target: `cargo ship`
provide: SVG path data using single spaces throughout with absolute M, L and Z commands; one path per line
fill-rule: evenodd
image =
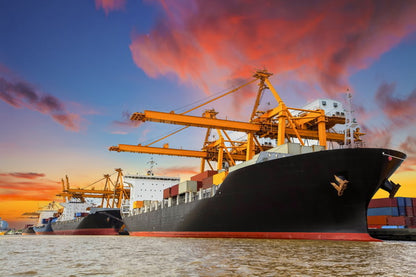
M 119 208 L 102 208 L 92 207 L 90 203 L 84 202 L 69 201 L 61 204 L 64 208 L 62 214 L 58 217 L 52 220 L 51 221 L 51 228 L 54 235 L 118 235 L 119 231 L 123 224 Z
M 38 222 L 34 227 L 33 225 L 33 230 L 36 234 L 37 235 L 52 235 L 54 234 L 52 229 L 51 224 L 54 219 L 55 221 L 59 211 L 59 208 L 54 201 L 48 204 L 48 206 L 44 207 L 36 212 L 39 214 Z
M 134 207 L 122 216 L 131 236 L 229 238 L 306 239 L 372 241 L 376 240 L 369 235 L 367 227 L 367 206 L 374 195 L 380 188 L 389 192 L 393 197 L 399 186 L 388 180 L 407 156 L 403 153 L 392 149 L 363 147 L 361 131 L 350 108 L 344 110 L 340 102 L 328 99 L 317 100 L 314 104 L 301 109 L 287 108 L 268 79 L 272 74 L 264 71 L 257 71 L 254 77 L 260 81 L 255 105 L 249 123 L 217 119 L 215 110 L 206 110 L 202 117 L 180 114 L 148 111 L 132 114 L 130 120 L 149 121 L 207 128 L 207 134 L 201 151 L 177 149 L 171 149 L 167 143 L 161 148 L 138 145 L 121 145 L 110 147 L 109 151 L 161 154 L 202 158 L 201 173 L 186 181 L 178 184 L 165 191 L 163 199 L 153 201 L 142 207 Z M 278 107 L 263 111 L 257 109 L 265 89 L 270 90 L 278 103 Z M 239 142 L 231 139 L 225 131 L 245 132 L 247 139 Z M 204 163 L 217 162 L 217 170 L 204 171 Z M 217 129 L 219 138 L 213 141 L 209 140 L 211 129 Z M 329 142 L 335 142 L 339 146 L 329 150 Z

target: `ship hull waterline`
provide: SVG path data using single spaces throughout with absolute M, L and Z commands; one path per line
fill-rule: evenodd
M 120 213 L 120 209 L 109 209 L 105 211 L 100 211 L 83 217 L 72 220 L 66 221 L 57 221 L 52 223 L 52 230 L 55 235 L 118 235 L 120 229 L 123 224 Z
M 400 165 L 406 155 L 400 152 L 387 149 L 355 148 L 320 151 L 311 153 L 290 156 L 244 167 L 230 173 L 213 197 L 139 214 L 126 216 L 123 219 L 131 236 L 195 237 L 244 238 L 302 239 L 346 240 L 363 241 L 376 241 L 367 232 L 367 209 L 369 202 L 382 183 L 389 178 Z M 349 181 L 341 196 L 331 183 L 338 184 L 335 175 Z

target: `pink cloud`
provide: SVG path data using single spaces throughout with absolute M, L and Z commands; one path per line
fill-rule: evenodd
M 102 8 L 107 16 L 109 14 L 109 12 L 117 10 L 121 10 L 125 9 L 126 1 L 127 0 L 95 0 L 95 5 L 97 10 L 101 8 Z
M 162 171 L 164 175 L 171 175 L 175 176 L 180 175 L 193 175 L 199 173 L 198 169 L 195 167 L 185 166 L 175 167 L 176 166 L 172 167 L 161 168 L 161 172 Z
M 122 120 L 117 120 L 112 122 L 113 125 L 119 127 L 127 127 L 132 128 L 140 126 L 142 122 L 140 121 L 136 121 L 130 120 L 131 113 L 127 111 L 123 111 L 122 114 Z
M 382 109 L 387 117 L 396 125 L 401 126 L 406 126 L 416 122 L 416 88 L 406 97 L 400 98 L 394 97 L 394 93 L 396 89 L 396 83 L 383 83 L 376 92 L 375 99 L 377 103 Z
M 14 172 L 12 173 L 0 173 L 0 176 L 5 177 L 9 176 L 10 177 L 21 178 L 30 179 L 34 179 L 38 178 L 43 177 L 46 175 L 42 173 L 24 172 Z
M 5 70 L 3 66 L 0 70 L 0 100 L 2 100 L 6 103 L 16 108 L 25 108 L 36 111 L 50 116 L 55 121 L 71 131 L 79 131 L 80 127 L 81 117 L 77 114 L 71 113 L 66 110 L 64 102 L 52 95 L 40 92 L 31 84 L 21 80 L 16 80 L 9 77 L 10 73 Z
M 416 168 L 416 137 L 412 136 L 408 136 L 404 142 L 400 145 L 400 149 L 409 156 L 406 159 L 401 167 L 401 171 L 414 171 Z
M 396 45 L 409 34 L 416 30 L 416 22 L 414 18 L 416 11 L 416 2 L 392 1 L 333 1 L 329 0 L 316 2 L 267 1 L 260 4 L 255 1 L 218 1 L 188 0 L 190 1 L 160 1 L 165 14 L 149 34 L 134 34 L 130 48 L 135 63 L 149 76 L 155 78 L 161 76 L 172 75 L 177 77 L 179 81 L 191 83 L 208 92 L 209 84 L 217 84 L 228 79 L 248 78 L 255 69 L 264 67 L 276 74 L 291 73 L 293 80 L 306 83 L 313 87 L 317 85 L 329 95 L 344 92 L 351 74 L 370 65 L 384 53 Z

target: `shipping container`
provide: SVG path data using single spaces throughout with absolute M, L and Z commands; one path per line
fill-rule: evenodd
M 396 226 L 388 225 L 386 226 L 382 226 L 382 229 L 403 229 L 406 227 L 404 226 Z
M 387 225 L 404 225 L 402 226 L 406 225 L 406 221 L 405 216 L 388 216 L 387 219 Z
M 412 198 L 407 197 L 403 200 L 405 200 L 405 206 L 408 207 L 412 207 L 413 206 L 412 203 Z
M 188 181 L 181 182 L 179 185 L 178 190 L 178 194 L 182 194 L 188 192 L 197 192 L 197 181 L 192 181 L 186 180 Z
M 77 217 L 80 217 L 82 215 L 80 214 L 82 213 L 79 212 L 75 213 L 76 218 Z
M 164 199 L 168 199 L 170 197 L 171 193 L 170 192 L 171 188 L 167 188 L 163 190 L 163 197 Z
M 213 176 L 209 176 L 211 177 L 208 177 L 202 180 L 202 188 L 205 188 L 203 189 L 207 188 L 212 187 L 213 183 Z
M 367 224 L 370 225 L 387 225 L 387 216 L 383 215 L 378 215 L 380 216 L 367 216 Z
M 381 229 L 383 225 L 384 224 L 379 225 L 381 224 L 371 224 L 373 225 L 368 225 L 368 229 Z
M 47 224 L 48 223 L 48 219 L 44 218 L 43 220 L 42 218 L 42 224 Z
M 403 206 L 404 208 L 405 204 L 405 198 L 403 197 L 396 197 L 397 201 L 397 206 Z
M 381 198 L 379 199 L 372 199 L 370 202 L 368 207 L 371 208 L 389 207 L 397 207 L 397 199 L 395 198 Z
M 222 183 L 227 175 L 227 172 L 225 171 L 223 171 L 217 174 L 213 175 L 213 184 L 216 185 L 222 184 Z
M 405 224 L 407 227 L 412 226 L 412 218 L 414 217 L 405 217 Z
M 399 217 L 400 216 L 406 216 L 406 207 L 404 206 L 399 205 L 397 208 L 398 208 Z
M 416 198 L 412 198 L 412 206 L 415 207 L 416 207 Z
M 399 216 L 398 208 L 396 207 L 383 207 L 379 208 L 369 208 L 367 211 L 367 216 L 377 216 L 382 215 L 395 216 Z
M 197 190 L 199 191 L 202 187 L 202 181 L 197 181 Z
M 203 181 L 203 179 L 207 178 L 216 174 L 217 174 L 217 171 L 215 170 L 209 170 L 205 171 L 196 175 L 195 175 L 190 178 L 192 182 L 193 181 Z
M 172 186 L 170 191 L 171 195 L 171 197 L 177 196 L 178 194 L 179 184 Z
M 133 203 L 133 207 L 134 209 L 138 208 L 142 208 L 144 205 L 144 201 L 134 201 Z
M 414 217 L 414 207 L 405 207 L 406 212 L 406 216 L 412 217 L 413 215 Z

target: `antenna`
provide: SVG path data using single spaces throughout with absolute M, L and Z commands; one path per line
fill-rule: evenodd
M 346 107 L 345 132 L 344 130 L 345 135 L 344 142 L 344 146 L 349 148 L 353 147 L 354 143 L 354 132 L 356 128 L 358 125 L 354 117 L 354 112 L 352 108 L 352 95 L 349 91 L 349 88 L 347 88 L 346 98 Z
M 147 171 L 147 175 L 153 176 L 154 175 L 153 171 L 153 167 L 158 164 L 153 160 L 153 157 L 151 157 L 150 161 L 146 163 L 150 165 L 150 169 Z

